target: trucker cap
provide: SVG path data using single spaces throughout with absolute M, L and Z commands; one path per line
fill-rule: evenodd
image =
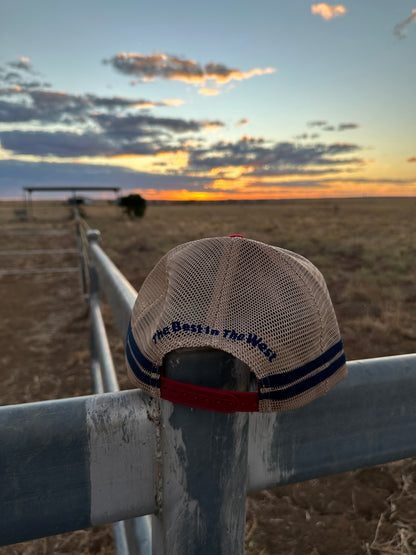
M 346 361 L 341 337 L 334 310 L 324 278 L 317 268 L 306 258 L 288 250 L 239 236 L 200 239 L 177 246 L 161 258 L 142 285 L 133 308 L 126 341 L 126 357 L 128 373 L 133 383 L 151 395 L 189 406 L 222 412 L 264 412 L 288 410 L 302 406 L 327 392 L 347 375 Z M 182 348 L 203 348 L 208 347 L 227 352 L 246 364 L 257 379 L 257 392 L 240 392 L 219 390 L 173 380 L 163 375 L 163 360 L 167 353 Z

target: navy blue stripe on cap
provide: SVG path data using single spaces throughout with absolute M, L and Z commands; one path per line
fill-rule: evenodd
M 129 324 L 126 345 L 126 355 L 131 368 L 137 377 L 139 379 L 145 383 L 154 387 L 160 387 L 160 379 L 150 376 L 142 370 L 142 368 L 150 373 L 155 373 L 160 375 L 160 367 L 158 367 L 146 358 L 139 348 L 134 339 L 130 322 Z
M 307 391 L 312 389 L 319 384 L 332 376 L 340 368 L 346 363 L 345 353 L 342 353 L 342 355 L 326 368 L 320 372 L 292 386 L 282 390 L 269 391 L 265 392 L 259 392 L 259 400 L 269 399 L 279 401 L 287 400 Z
M 155 365 L 143 355 L 135 341 L 132 331 L 131 325 L 129 322 L 128 333 L 127 337 L 131 347 L 131 349 L 136 359 L 142 367 L 146 370 L 151 373 L 160 373 L 160 368 Z
M 137 362 L 133 356 L 131 352 L 129 342 L 126 345 L 126 353 L 127 359 L 131 369 L 137 378 L 142 382 L 152 387 L 160 388 L 160 378 L 155 378 L 144 372 Z
M 302 379 L 315 370 L 327 363 L 343 350 L 342 339 L 318 357 L 304 365 L 290 371 L 272 375 L 265 377 L 260 380 L 260 385 L 262 388 L 281 387 Z

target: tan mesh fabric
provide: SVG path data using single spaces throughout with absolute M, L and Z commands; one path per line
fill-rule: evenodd
M 248 365 L 259 380 L 259 411 L 287 410 L 301 406 L 326 393 L 347 374 L 344 351 L 335 314 L 323 276 L 311 262 L 296 253 L 256 241 L 237 237 L 205 238 L 178 246 L 164 256 L 146 279 L 138 295 L 132 314 L 127 346 L 127 365 L 129 374 L 135 384 L 154 396 L 160 396 L 160 369 L 166 352 L 183 347 L 211 347 L 228 352 Z

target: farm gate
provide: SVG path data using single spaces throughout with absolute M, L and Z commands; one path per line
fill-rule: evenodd
M 349 377 L 326 396 L 294 411 L 279 413 L 215 413 L 151 399 L 138 390 L 119 391 L 100 306 L 100 295 L 104 293 L 123 342 L 137 293 L 101 248 L 98 231 L 92 230 L 77 214 L 76 221 L 80 272 L 83 292 L 90 308 L 92 367 L 94 394 L 76 398 L 47 401 L 0 407 L 0 544 L 5 545 L 100 524 L 113 523 L 117 554 L 238 554 L 244 552 L 246 493 L 415 456 L 416 449 L 416 354 L 387 357 L 348 362 Z M 178 350 L 166 357 L 165 370 L 170 377 L 192 382 L 197 368 L 199 376 L 210 376 L 210 387 L 224 386 L 224 375 L 247 382 L 247 368 L 227 354 L 219 351 Z

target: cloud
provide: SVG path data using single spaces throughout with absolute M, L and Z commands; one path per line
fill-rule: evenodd
M 19 87 L 22 89 L 27 89 L 50 88 L 51 84 L 48 82 L 37 80 L 26 81 L 21 75 L 15 72 L 8 72 L 2 79 L 6 84 Z
M 217 89 L 203 88 L 198 90 L 199 94 L 201 94 L 207 96 L 216 96 L 219 94 L 219 90 Z
M 289 179 L 266 179 L 252 179 L 251 176 L 241 179 L 236 184 L 234 180 L 221 177 L 217 179 L 210 185 L 206 185 L 206 190 L 214 192 L 217 191 L 228 194 L 233 194 L 237 193 L 245 195 L 241 198 L 273 198 L 280 197 L 284 190 L 290 191 L 292 189 L 306 189 L 310 188 L 318 191 L 323 190 L 333 190 L 333 197 L 347 185 L 357 192 L 362 195 L 362 190 L 353 187 L 357 185 L 367 185 L 378 186 L 382 185 L 403 186 L 414 186 L 415 182 L 410 180 L 382 179 L 356 179 L 333 177 L 323 177 L 315 179 L 301 178 L 299 179 L 293 178 L 288 175 Z
M 7 83 L 13 82 L 21 78 L 20 74 L 16 72 L 8 72 L 3 78 L 4 81 L 9 82 Z
M 340 123 L 337 130 L 339 131 L 343 131 L 347 130 L 356 129 L 360 127 L 359 124 L 355 123 Z
M 267 188 L 274 188 L 277 186 L 280 188 L 307 188 L 311 187 L 318 188 L 326 188 L 330 186 L 328 184 L 324 184 L 320 181 L 314 180 L 288 180 L 290 181 L 269 182 L 251 182 L 246 186 L 250 188 L 256 187 Z
M 144 82 L 153 80 L 159 78 L 170 80 L 176 80 L 201 86 L 205 85 L 206 81 L 211 80 L 215 82 L 219 85 L 235 80 L 239 81 L 261 75 L 274 73 L 275 69 L 270 67 L 263 69 L 259 68 L 255 68 L 246 72 L 217 63 L 210 63 L 203 66 L 195 61 L 165 54 L 144 55 L 136 53 L 119 53 L 111 58 L 103 60 L 103 63 L 110 65 L 117 71 L 126 75 L 138 77 Z
M 30 62 L 29 58 L 23 57 L 16 61 L 7 62 L 6 66 L 13 69 L 11 71 L 7 70 L 7 74 L 4 69 L 0 67 L 0 81 L 3 81 L 6 85 L 18 86 L 25 89 L 46 88 L 52 87 L 50 83 L 42 81 L 38 79 L 29 81 L 27 79 L 28 75 L 26 74 L 37 76 L 41 74 L 34 70 Z
M 394 28 L 393 32 L 396 37 L 400 39 L 404 39 L 406 37 L 407 33 L 407 26 L 413 22 L 416 22 L 416 9 L 413 9 L 411 14 L 404 20 L 396 25 Z
M 86 98 L 93 108 L 105 107 L 109 109 L 126 108 L 139 108 L 144 109 L 165 106 L 179 106 L 183 104 L 182 99 L 171 99 L 160 101 L 151 101 L 147 99 L 133 99 L 119 96 L 111 97 L 101 97 L 87 93 Z
M 416 163 L 416 156 L 413 156 L 409 158 L 408 157 L 407 162 L 412 163 Z
M 32 108 L 27 106 L 23 104 L 12 102 L 8 102 L 0 99 L 0 122 L 11 123 L 15 123 L 26 122 L 34 119 L 33 115 L 34 116 Z
M 249 176 L 264 177 L 274 177 L 279 178 L 284 177 L 306 175 L 310 176 L 313 175 L 319 175 L 339 173 L 344 172 L 344 170 L 339 168 L 328 168 L 312 169 L 308 168 L 304 169 L 297 167 L 290 168 L 269 170 L 260 169 L 245 173 L 245 175 Z
M 307 123 L 307 127 L 321 127 L 323 131 L 330 131 L 328 132 L 338 131 L 340 132 L 348 130 L 356 129 L 360 127 L 359 124 L 351 122 L 344 123 L 340 123 L 337 127 L 334 125 L 330 124 L 325 120 L 314 120 L 316 121 L 311 121 Z
M 90 156 L 109 156 L 122 153 L 119 146 L 102 135 L 90 133 L 81 134 L 68 132 L 19 131 L 0 132 L 0 140 L 4 149 L 12 151 L 16 154 L 27 154 L 41 156 L 73 157 Z
M 2 197 L 19 195 L 21 187 L 40 186 L 119 186 L 123 189 L 130 190 L 138 188 L 162 190 L 173 190 L 186 188 L 203 190 L 206 185 L 211 183 L 212 179 L 206 177 L 202 178 L 179 175 L 167 175 L 138 172 L 116 166 L 105 166 L 88 164 L 43 162 L 25 162 L 13 160 L 0 160 L 0 189 Z
M 175 118 L 165 118 L 148 115 L 139 115 L 127 114 L 123 116 L 107 113 L 89 115 L 88 123 L 94 122 L 96 130 L 91 132 L 87 126 L 84 132 L 41 130 L 43 131 L 25 131 L 17 130 L 0 132 L 0 138 L 3 148 L 11 151 L 15 154 L 28 154 L 40 156 L 74 157 L 91 156 L 114 156 L 123 154 L 154 155 L 160 152 L 165 152 L 177 149 L 179 144 L 173 142 L 172 134 L 196 133 L 206 130 L 216 129 L 225 125 L 219 120 L 206 120 L 200 121 Z M 8 104 L 6 115 L 2 110 L 2 104 L 0 100 L 0 118 L 7 122 L 5 115 L 10 119 L 7 121 L 28 121 L 34 114 L 26 107 L 16 104 L 14 113 Z M 59 105 L 59 96 L 54 100 Z M 67 109 L 66 114 L 70 113 Z
M 116 96 L 101 96 L 93 94 L 75 95 L 60 91 L 38 89 L 30 90 L 17 86 L 5 86 L 0 86 L 0 122 L 8 124 L 8 129 L 0 133 L 3 148 L 17 154 L 44 156 L 57 156 L 63 158 L 85 156 L 112 156 L 125 154 L 154 155 L 160 152 L 169 152 L 178 148 L 180 143 L 174 136 L 189 133 L 198 133 L 223 127 L 224 123 L 218 120 L 198 120 L 155 116 L 147 112 L 138 113 L 138 109 L 145 109 L 169 106 L 178 106 L 182 104 L 181 99 L 171 99 L 159 101 L 151 101 L 147 99 Z M 24 131 L 21 127 L 10 131 L 10 124 L 31 123 L 31 131 Z M 51 127 L 56 124 L 64 126 L 64 130 Z
M 170 137 L 162 137 L 158 131 L 153 129 L 146 129 L 139 126 L 127 125 L 116 127 L 110 125 L 102 132 L 86 132 L 82 133 L 55 131 L 22 131 L 18 130 L 0 132 L 0 139 L 3 149 L 8 150 L 17 155 L 51 156 L 65 158 L 74 158 L 86 156 L 91 157 L 108 157 L 126 154 L 145 155 L 155 155 L 159 153 L 175 150 L 177 145 L 171 144 Z
M 240 81 L 245 79 L 249 79 L 255 76 L 261 76 L 261 75 L 274 73 L 276 70 L 273 68 L 267 68 L 263 69 L 259 68 L 255 68 L 246 72 L 243 72 L 237 69 L 230 69 L 225 66 L 221 64 L 207 64 L 205 68 L 207 79 L 211 79 L 215 80 L 220 84 L 226 83 L 231 80 L 235 80 Z
M 414 185 L 414 180 L 405 179 L 401 179 L 371 178 L 373 179 L 367 178 L 351 178 L 347 177 L 347 178 L 337 179 L 337 182 L 341 182 L 361 184 L 387 184 L 398 185 L 407 184 Z
M 149 108 L 181 105 L 182 101 L 178 99 L 172 99 L 163 101 L 152 101 L 145 99 L 118 97 L 103 97 L 91 94 L 81 95 L 74 95 L 59 91 L 35 90 L 27 90 L 21 87 L 0 88 L 0 120 L 4 122 L 10 122 L 37 121 L 46 123 L 59 122 L 86 122 L 94 113 L 102 111 L 113 112 L 133 108 L 147 109 Z M 9 100 L 1 100 L 5 98 L 16 97 Z
M 180 99 L 168 99 L 163 101 L 162 100 L 162 105 L 167 106 L 179 106 L 185 103 L 184 102 L 184 101 Z
M 68 95 L 62 92 L 38 90 L 30 91 L 25 90 L 20 87 L 12 89 L 0 89 L 0 96 L 13 96 L 16 98 L 6 102 L 2 101 L 0 112 L 0 121 L 12 122 L 13 121 L 29 121 L 52 122 L 61 121 L 64 117 L 75 116 L 80 116 L 85 113 L 88 106 L 88 100 L 84 97 L 72 95 Z
M 0 67 L 0 121 L 8 123 L 30 121 L 46 123 L 57 123 L 86 122 L 91 113 L 106 111 L 115 112 L 130 109 L 145 109 L 169 106 L 180 106 L 184 102 L 179 99 L 171 99 L 156 101 L 140 98 L 130 98 L 117 96 L 105 97 L 93 94 L 75 95 L 66 93 L 61 91 L 45 90 L 50 88 L 51 84 L 37 80 L 27 81 L 26 73 L 37 74 L 33 69 L 28 58 L 22 58 L 16 62 L 8 62 L 4 67 Z M 6 67 L 11 67 L 15 71 L 9 71 Z
M 325 166 L 329 168 L 339 166 L 363 164 L 364 160 L 358 157 L 344 157 L 362 149 L 357 145 L 348 143 L 333 143 L 328 145 L 320 143 L 304 145 L 287 142 L 283 142 L 268 144 L 261 138 L 242 137 L 239 141 L 233 142 L 220 141 L 206 148 L 195 148 L 190 152 L 189 169 L 195 171 L 209 171 L 215 169 L 237 167 L 245 168 L 246 174 L 257 172 L 269 172 L 275 175 L 293 169 L 307 169 L 311 170 Z
M 338 17 L 346 14 L 347 10 L 343 5 L 333 5 L 331 6 L 325 3 L 321 3 L 317 4 L 312 4 L 311 9 L 312 14 L 316 14 L 319 15 L 326 20 L 329 20 L 335 17 Z
M 311 127 L 321 127 L 325 126 L 328 122 L 325 120 L 315 120 L 307 123 L 308 126 Z
M 18 61 L 14 61 L 10 62 L 7 63 L 8 66 L 19 70 L 26 71 L 30 73 L 35 73 L 30 62 L 30 59 L 26 57 L 21 57 Z
M 205 191 L 215 192 L 219 191 L 226 194 L 225 199 L 231 194 L 243 194 L 245 199 L 250 198 L 254 199 L 259 198 L 276 198 L 276 190 L 279 196 L 282 190 L 287 190 L 305 188 L 326 189 L 332 186 L 329 184 L 324 184 L 320 181 L 314 180 L 293 180 L 274 182 L 267 182 L 255 180 L 246 181 L 242 183 L 236 184 L 232 181 L 228 181 L 223 179 L 220 179 L 205 187 Z
M 128 114 L 123 117 L 117 115 L 107 114 L 97 114 L 91 116 L 91 119 L 97 123 L 104 132 L 112 136 L 122 136 L 127 137 L 141 135 L 149 135 L 151 130 L 164 129 L 174 133 L 198 132 L 204 129 L 215 127 L 221 127 L 225 125 L 220 121 L 214 121 L 206 120 L 202 121 L 192 120 L 187 120 L 179 118 L 164 118 L 147 115 L 136 115 Z
M 241 126 L 249 123 L 249 122 L 248 118 L 243 118 L 239 120 L 236 124 L 236 125 Z

